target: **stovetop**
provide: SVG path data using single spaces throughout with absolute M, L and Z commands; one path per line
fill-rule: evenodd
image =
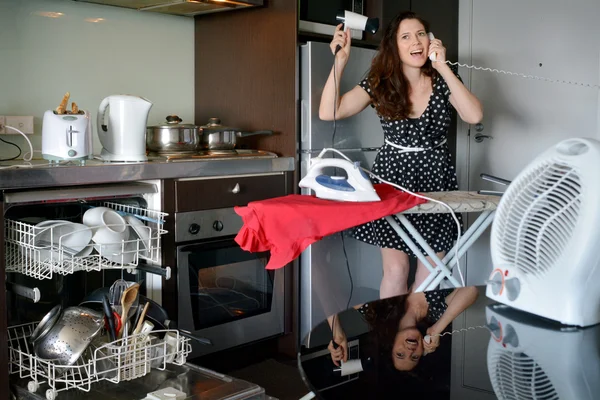
M 195 153 L 190 153 L 186 154 L 180 153 L 150 153 L 148 156 L 148 161 L 161 161 L 165 160 L 171 162 L 191 161 L 205 159 L 221 159 L 225 160 L 229 159 L 246 158 L 278 158 L 275 153 L 260 150 L 240 149 L 233 150 L 208 150 Z

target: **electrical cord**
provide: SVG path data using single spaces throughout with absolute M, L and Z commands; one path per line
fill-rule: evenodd
M 336 68 L 336 56 L 338 51 L 336 51 L 334 55 L 333 66 L 334 88 L 334 97 L 333 120 L 332 148 L 335 148 L 336 122 L 337 119 L 336 116 L 338 97 L 338 88 Z M 353 279 L 345 245 L 344 233 L 340 231 L 340 235 L 342 243 L 342 249 L 344 254 L 346 267 L 347 269 L 350 282 L 350 293 L 346 305 L 345 309 L 348 309 L 353 295 L 354 287 Z M 335 340 L 335 320 L 338 313 L 335 313 L 332 320 L 332 343 L 334 348 L 337 349 L 339 347 Z
M 14 127 L 8 125 L 4 125 L 4 129 L 10 129 L 22 135 L 28 143 L 30 151 L 23 154 L 23 160 L 27 162 L 31 161 L 34 152 L 33 147 L 27 135 L 20 130 Z M 19 146 L 13 143 L 4 140 L 0 138 L 2 142 L 10 144 L 18 148 L 20 154 L 15 157 L 10 159 L 0 160 L 1 161 L 9 161 L 13 160 L 17 158 L 21 155 L 21 150 Z M 31 167 L 31 164 L 24 164 L 22 165 L 18 165 L 6 167 L 0 167 L 1 168 L 10 168 L 27 167 Z
M 18 152 L 19 153 L 15 156 L 11 158 L 4 159 L 0 159 L 0 161 L 11 161 L 17 159 L 22 153 L 22 151 L 20 147 L 14 143 L 7 141 L 1 138 L 0 137 L 0 141 L 2 141 L 2 142 L 13 146 L 17 148 Z

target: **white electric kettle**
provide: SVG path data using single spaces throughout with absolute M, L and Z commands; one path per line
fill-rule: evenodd
M 112 95 L 102 100 L 97 115 L 97 130 L 99 139 L 103 147 L 100 156 L 105 161 L 120 161 L 137 162 L 146 161 L 146 143 L 145 139 L 147 120 L 152 103 L 146 99 L 138 96 L 126 95 Z

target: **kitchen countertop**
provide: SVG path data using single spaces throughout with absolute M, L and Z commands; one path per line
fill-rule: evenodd
M 305 345 L 298 356 L 298 363 L 306 385 L 321 399 L 429 399 L 466 400 L 517 399 L 590 400 L 600 398 L 600 325 L 584 328 L 569 327 L 496 303 L 485 296 L 485 286 L 461 288 L 474 302 L 460 313 L 444 331 L 449 333 L 440 337 L 440 343 L 434 352 L 420 358 L 417 364 L 407 371 L 397 361 L 400 351 L 411 351 L 399 347 L 408 329 L 398 330 L 399 323 L 406 323 L 406 295 L 369 303 L 361 309 L 364 314 L 352 308 L 336 315 L 348 338 L 350 359 L 359 361 L 363 368 L 342 377 L 326 348 L 331 338 L 331 330 L 325 321 L 311 332 L 309 350 Z M 432 298 L 447 298 L 449 292 L 431 291 Z M 420 332 L 425 332 L 432 322 L 424 321 L 417 325 Z M 415 339 L 421 344 L 423 335 L 417 332 L 417 338 L 405 342 L 412 347 Z M 437 300 L 430 300 L 430 309 Z
M 294 157 L 258 158 L 247 157 L 233 158 L 198 159 L 169 161 L 164 158 L 154 157 L 146 162 L 106 162 L 99 160 L 87 160 L 84 166 L 76 162 L 65 162 L 58 164 L 51 164 L 46 160 L 34 160 L 27 162 L 20 160 L 0 163 L 0 190 L 60 186 L 66 186 L 115 182 L 178 178 L 206 177 L 236 175 L 273 173 L 291 171 L 295 170 L 295 161 Z

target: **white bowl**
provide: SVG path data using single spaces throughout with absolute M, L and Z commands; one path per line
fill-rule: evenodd
M 151 236 L 151 228 L 146 226 L 144 223 L 137 218 L 133 216 L 125 216 L 124 218 L 130 226 L 132 231 L 133 231 L 134 235 L 130 235 L 131 240 L 136 238 L 140 240 L 140 255 L 144 256 L 148 256 L 151 244 L 150 242 Z
M 113 248 L 105 245 L 96 245 L 94 246 L 97 252 L 103 257 L 112 262 L 122 264 L 124 265 L 132 263 L 135 260 L 137 251 L 137 241 L 128 241 L 124 243 L 124 246 L 119 245 L 118 250 L 114 251 Z M 123 249 L 125 251 L 120 251 Z
M 91 210 L 94 210 L 101 208 L 101 211 L 90 215 L 92 216 L 85 220 L 90 223 L 97 220 L 95 219 L 99 214 L 100 223 L 92 228 L 94 232 L 93 234 L 92 241 L 98 245 L 100 245 L 103 253 L 120 253 L 122 248 L 122 242 L 128 240 L 130 233 L 126 221 L 117 213 L 111 209 L 103 207 L 99 207 Z M 95 246 L 98 251 L 100 252 L 99 247 Z

